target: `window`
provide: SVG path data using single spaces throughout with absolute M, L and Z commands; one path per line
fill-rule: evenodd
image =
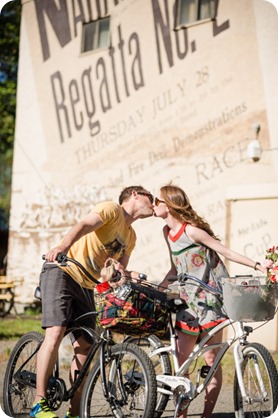
M 110 16 L 99 20 L 83 24 L 82 48 L 82 52 L 85 52 L 100 48 L 105 48 L 109 47 L 110 39 Z
M 183 26 L 188 25 L 202 20 L 215 18 L 215 0 L 179 0 L 177 14 L 178 12 L 177 19 L 177 26 Z

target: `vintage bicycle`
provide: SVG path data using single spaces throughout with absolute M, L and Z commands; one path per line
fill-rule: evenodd
M 129 342 L 114 344 L 111 332 L 107 329 L 99 334 L 93 329 L 81 323 L 86 318 L 99 315 L 99 311 L 92 311 L 76 319 L 67 331 L 64 340 L 72 332 L 80 329 L 92 340 L 92 346 L 82 368 L 75 378 L 74 382 L 67 387 L 66 380 L 64 376 L 64 366 L 61 361 L 61 350 L 59 349 L 59 358 L 48 384 L 47 393 L 47 403 L 52 410 L 58 410 L 62 404 L 70 399 L 78 388 L 85 377 L 89 373 L 83 390 L 80 409 L 81 418 L 114 416 L 119 417 L 148 418 L 153 416 L 156 405 L 157 389 L 154 368 L 150 359 L 140 347 Z M 20 338 L 13 350 L 9 359 L 4 379 L 4 412 L 13 418 L 22 417 L 28 417 L 35 396 L 36 380 L 37 354 L 42 343 L 44 336 L 37 332 L 29 332 Z M 74 262 L 85 274 L 90 275 L 82 265 L 64 254 L 59 254 L 57 262 L 62 263 Z
M 217 288 L 213 288 L 196 278 L 185 273 L 171 279 L 178 282 L 180 286 L 185 286 L 188 280 L 205 290 L 214 294 L 222 301 L 227 313 L 227 319 L 212 330 L 195 347 L 188 359 L 180 365 L 177 358 L 176 343 L 176 338 L 173 321 L 170 314 L 176 311 L 178 305 L 185 302 L 178 298 L 163 304 L 168 314 L 168 324 L 170 335 L 170 344 L 165 346 L 156 335 L 145 337 L 128 337 L 127 341 L 143 346 L 152 360 L 157 374 L 158 392 L 157 406 L 154 416 L 157 418 L 161 416 L 165 409 L 169 398 L 173 399 L 175 406 L 174 418 L 178 416 L 178 410 L 188 408 L 193 399 L 203 392 L 214 375 L 221 361 L 230 347 L 234 346 L 233 352 L 235 367 L 234 385 L 233 392 L 235 414 L 236 418 L 254 418 L 267 417 L 276 411 L 278 403 L 278 380 L 277 369 L 270 353 L 262 344 L 248 341 L 248 336 L 254 330 L 249 322 L 268 321 L 275 316 L 278 294 L 276 285 L 272 286 L 266 284 L 265 278 L 254 278 L 245 276 L 223 279 Z M 184 376 L 195 367 L 202 354 L 209 349 L 206 345 L 212 337 L 227 327 L 231 327 L 233 331 L 232 335 L 224 341 L 209 347 L 219 349 L 214 363 L 212 367 L 204 365 L 199 369 L 194 381 L 191 374 L 190 379 Z

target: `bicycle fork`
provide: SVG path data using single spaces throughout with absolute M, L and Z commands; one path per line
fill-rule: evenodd
M 106 358 L 108 361 L 111 355 L 111 352 L 109 348 L 109 342 L 106 341 L 105 343 L 101 345 L 100 350 L 100 370 L 102 378 L 102 387 L 104 395 L 110 405 L 113 415 L 117 418 L 123 418 L 125 417 L 121 410 L 118 408 L 115 395 L 113 391 L 117 390 L 114 387 L 115 377 L 117 373 L 119 373 L 118 367 L 119 367 L 117 358 L 113 361 L 107 377 L 105 370 Z
M 238 382 L 243 401 L 248 404 L 251 404 L 255 402 L 262 402 L 262 398 L 251 398 L 246 392 L 245 385 L 243 381 L 242 369 L 242 365 L 244 360 L 244 357 L 242 347 L 248 345 L 247 338 L 250 332 L 254 330 L 250 327 L 243 327 L 241 323 L 238 325 L 241 336 L 238 341 L 234 348 L 234 357 L 236 373 L 237 378 Z M 256 357 L 254 356 L 253 360 L 254 362 L 254 368 L 256 376 L 256 380 L 260 389 L 260 393 L 263 395 L 263 399 L 265 399 L 267 395 L 267 391 L 263 380 L 258 362 Z

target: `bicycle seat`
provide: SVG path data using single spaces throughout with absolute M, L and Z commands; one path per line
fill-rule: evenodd
M 39 286 L 37 286 L 34 293 L 34 297 L 39 300 L 41 300 L 41 290 Z

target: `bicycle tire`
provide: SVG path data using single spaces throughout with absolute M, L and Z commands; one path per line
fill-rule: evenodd
M 164 343 L 155 335 L 148 335 L 150 336 L 139 337 L 141 338 L 133 337 L 128 337 L 125 341 L 138 345 L 150 356 L 151 353 L 158 348 L 164 347 Z M 155 371 L 156 375 L 172 375 L 172 368 L 170 358 L 168 352 L 163 352 L 165 353 L 158 354 L 152 357 L 151 358 Z M 161 383 L 157 382 L 158 391 L 157 396 L 157 401 L 154 416 L 154 418 L 159 418 L 164 412 L 166 407 L 169 400 L 169 395 L 160 392 L 158 388 L 163 388 L 166 386 Z
M 242 351 L 243 355 L 243 361 L 241 366 L 243 377 L 244 386 L 247 394 L 253 402 L 251 403 L 246 403 L 242 397 L 238 382 L 237 376 L 235 373 L 234 384 L 234 400 L 235 414 L 236 418 L 255 418 L 268 417 L 276 411 L 278 400 L 278 393 L 277 389 L 278 385 L 278 376 L 275 364 L 268 350 L 262 345 L 258 343 L 250 343 L 244 347 Z M 258 380 L 256 376 L 255 365 L 259 370 L 267 393 L 263 393 L 259 386 Z
M 155 374 L 153 366 L 151 361 L 145 352 L 136 345 L 124 342 L 124 343 L 114 345 L 105 356 L 104 369 L 110 396 L 106 399 L 103 389 L 103 382 L 101 374 L 100 364 L 101 358 L 97 360 L 89 374 L 84 386 L 81 399 L 80 414 L 83 418 L 102 418 L 106 417 L 129 418 L 149 418 L 154 416 L 157 391 Z
M 32 407 L 36 392 L 36 388 L 20 383 L 15 380 L 15 375 L 20 366 L 24 363 L 31 354 L 36 350 L 43 340 L 44 336 L 41 333 L 33 331 L 35 332 L 29 332 L 22 336 L 13 349 L 8 362 L 5 374 L 3 388 L 3 400 L 4 412 L 9 416 L 14 418 L 21 417 L 29 417 L 31 407 Z M 28 367 L 27 370 L 35 375 L 36 373 L 37 355 L 36 353 L 28 363 Z
M 0 317 L 3 317 L 9 314 L 14 305 L 14 293 L 11 289 L 7 288 L 4 292 L 1 291 L 0 293 L 3 294 L 3 295 L 8 293 L 10 297 L 9 296 L 9 300 L 1 299 L 0 302 Z

